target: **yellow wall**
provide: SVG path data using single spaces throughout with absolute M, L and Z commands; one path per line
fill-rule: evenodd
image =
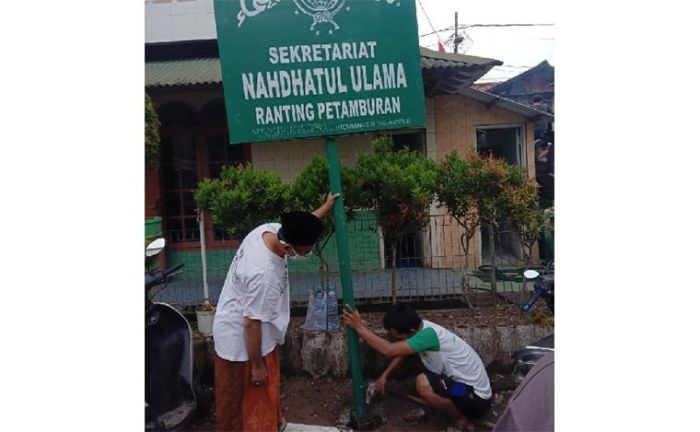
M 252 144 L 251 149 L 252 163 L 255 168 L 268 170 L 277 174 L 286 182 L 291 182 L 312 160 L 316 156 L 325 157 L 325 147 L 323 139 L 308 139 L 295 141 L 278 141 Z M 353 165 L 360 153 L 370 152 L 373 134 L 364 134 L 355 136 L 341 137 L 336 139 L 341 164 Z
M 495 107 L 489 107 L 478 101 L 461 95 L 441 95 L 427 100 L 426 111 L 428 118 L 426 131 L 429 151 L 427 155 L 439 161 L 454 150 L 461 156 L 466 156 L 468 150 L 476 150 L 476 128 L 485 126 L 508 125 L 524 125 L 526 149 L 525 161 L 530 179 L 535 179 L 534 134 L 534 125 L 521 115 Z M 464 231 L 454 220 L 447 216 L 445 210 L 434 208 L 433 213 L 439 215 L 433 222 L 426 236 L 424 244 L 432 250 L 425 255 L 433 255 L 432 268 L 455 268 L 464 267 L 465 259 L 460 239 Z M 481 235 L 477 232 L 470 243 L 468 267 L 475 268 L 481 265 Z M 535 260 L 539 252 L 535 249 Z
M 482 126 L 505 125 L 525 125 L 527 155 L 526 158 L 529 176 L 534 179 L 535 175 L 534 150 L 534 125 L 521 115 L 495 107 L 487 108 L 485 104 L 465 96 L 443 95 L 434 97 L 434 105 L 437 148 L 437 156 L 439 160 L 452 151 L 456 151 L 462 156 L 466 156 L 468 150 L 476 150 L 476 128 Z

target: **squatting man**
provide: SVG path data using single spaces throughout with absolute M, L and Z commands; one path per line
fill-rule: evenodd
M 417 354 L 420 358 L 425 370 L 416 377 L 416 389 L 421 398 L 431 407 L 451 417 L 455 421 L 448 431 L 474 431 L 472 420 L 481 417 L 489 410 L 492 400 L 492 392 L 488 376 L 482 361 L 476 352 L 463 340 L 453 333 L 441 326 L 423 319 L 407 304 L 395 304 L 390 307 L 383 320 L 384 327 L 395 342 L 391 342 L 375 334 L 365 326 L 358 311 L 347 305 L 343 313 L 343 321 L 355 331 L 370 346 L 391 360 L 389 365 L 376 382 L 378 392 L 384 392 L 386 383 L 390 375 L 400 367 L 406 357 Z

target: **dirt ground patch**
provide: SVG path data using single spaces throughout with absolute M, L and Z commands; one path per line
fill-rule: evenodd
M 283 378 L 282 383 L 281 399 L 284 415 L 288 422 L 325 426 L 337 426 L 337 422 L 344 412 L 346 413 L 352 405 L 352 380 L 335 380 L 328 378 L 315 380 L 308 378 L 297 378 L 287 379 Z M 442 431 L 450 424 L 449 420 L 439 413 L 428 410 L 425 418 L 418 422 L 408 422 L 402 419 L 404 415 L 419 406 L 414 403 L 390 394 L 386 394 L 371 404 L 371 411 L 384 417 L 386 422 L 374 430 L 381 431 Z M 494 389 L 494 404 L 491 410 L 477 425 L 477 432 L 490 431 L 505 407 L 515 385 L 506 376 L 499 374 L 491 374 L 492 385 Z M 212 409 L 207 415 L 192 419 L 176 429 L 182 432 L 213 432 L 215 428 L 215 414 Z M 412 380 L 390 381 L 388 387 L 397 393 L 415 395 Z
M 318 380 L 292 379 L 283 381 L 283 397 L 282 402 L 284 415 L 289 422 L 334 426 L 343 413 L 347 413 L 352 405 L 352 384 L 350 380 L 338 380 L 324 379 Z M 448 419 L 439 413 L 428 410 L 425 418 L 418 422 L 407 422 L 403 418 L 408 412 L 420 406 L 415 403 L 388 393 L 370 404 L 370 411 L 380 415 L 387 421 L 375 430 L 380 431 L 442 431 L 450 424 Z M 478 431 L 489 431 L 505 407 L 511 390 L 498 392 L 492 410 L 478 425 Z M 391 381 L 388 386 L 394 393 L 416 395 L 413 380 Z
M 325 378 L 313 379 L 309 377 L 282 377 L 281 399 L 284 415 L 288 422 L 327 426 L 335 426 L 338 420 L 352 405 L 352 380 Z M 460 327 L 507 326 L 550 323 L 552 318 L 544 305 L 538 304 L 529 314 L 523 314 L 517 305 L 504 305 L 466 309 L 418 310 L 421 317 L 438 324 Z M 371 410 L 384 416 L 388 421 L 375 430 L 382 431 L 442 431 L 449 425 L 449 421 L 438 413 L 428 411 L 426 417 L 418 423 L 409 423 L 403 420 L 404 414 L 418 406 L 414 403 L 387 393 L 381 400 L 373 402 Z M 492 364 L 487 367 L 494 395 L 494 403 L 490 411 L 477 426 L 478 432 L 489 431 L 502 413 L 516 385 L 509 376 L 508 365 L 500 365 Z M 176 431 L 206 432 L 215 431 L 215 416 L 212 396 L 205 413 L 202 409 L 190 420 L 179 427 Z M 387 385 L 397 393 L 416 395 L 413 378 L 406 378 L 392 381 Z M 375 330 L 383 329 L 382 322 L 383 312 L 361 313 L 369 327 Z M 290 331 L 301 326 L 305 320 L 301 317 L 293 317 L 290 326 Z M 214 388 L 209 388 L 207 393 L 212 394 Z

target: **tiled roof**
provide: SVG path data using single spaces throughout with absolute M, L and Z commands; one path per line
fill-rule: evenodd
M 147 62 L 145 66 L 145 87 L 155 87 L 222 83 L 222 78 L 219 58 L 194 58 L 190 59 L 167 60 Z M 461 81 L 468 80 L 474 81 L 488 72 L 493 66 L 503 64 L 498 60 L 458 54 L 441 53 L 420 47 L 422 70 L 451 71 L 458 73 L 462 70 L 470 72 L 462 75 Z

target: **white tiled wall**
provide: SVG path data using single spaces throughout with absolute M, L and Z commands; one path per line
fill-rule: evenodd
M 216 39 L 216 31 L 213 4 L 213 0 L 145 0 L 145 7 L 146 43 L 167 42 L 191 40 Z

